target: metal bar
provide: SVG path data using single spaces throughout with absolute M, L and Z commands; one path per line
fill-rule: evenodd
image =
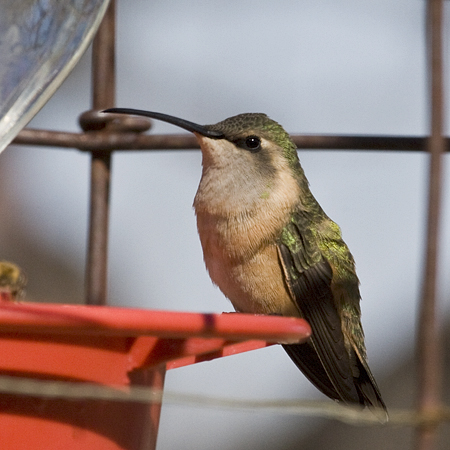
M 84 151 L 109 152 L 113 150 L 122 151 L 128 150 L 132 151 L 151 150 L 175 150 L 198 149 L 199 145 L 196 139 L 193 135 L 184 134 L 144 135 L 132 132 L 117 132 L 109 131 L 82 133 L 65 132 L 24 128 L 14 140 L 14 145 L 35 145 L 79 149 Z M 426 151 L 427 137 L 401 136 L 362 136 L 340 135 L 304 135 L 292 134 L 292 139 L 299 149 L 351 150 Z M 445 138 L 445 150 L 450 152 L 450 138 Z
M 436 296 L 439 234 L 439 227 L 441 208 L 442 168 L 442 156 L 445 149 L 445 141 L 443 135 L 444 96 L 443 81 L 442 36 L 443 0 L 428 0 L 427 9 L 427 30 L 428 60 L 431 86 L 430 91 L 431 134 L 428 140 L 427 150 L 430 154 L 429 175 L 426 254 L 422 290 L 422 297 L 419 309 L 417 345 L 418 355 L 418 396 L 417 400 L 419 413 L 427 414 L 431 417 L 428 423 L 417 428 L 415 446 L 416 450 L 432 450 L 435 446 L 439 421 L 433 420 L 440 406 L 440 399 L 442 375 L 442 352 L 437 314 L 437 300 Z
M 116 0 L 110 0 L 110 3 L 93 42 L 92 69 L 92 101 L 94 109 L 106 109 L 115 103 L 115 88 L 116 84 L 115 63 L 115 20 Z
M 107 255 L 110 183 L 111 169 L 111 153 L 99 150 L 94 150 L 91 157 L 91 182 L 88 250 L 86 270 L 86 303 L 93 305 L 106 305 L 107 289 Z M 93 109 L 102 109 L 113 106 L 115 101 L 115 0 L 111 1 L 93 43 L 92 69 Z M 89 132 L 85 136 L 89 138 Z
M 102 305 L 106 304 L 107 283 L 107 252 L 108 230 L 109 202 L 110 172 L 110 155 L 104 155 L 93 153 L 91 157 L 91 186 L 90 201 L 88 255 L 86 269 L 86 304 L 95 305 Z

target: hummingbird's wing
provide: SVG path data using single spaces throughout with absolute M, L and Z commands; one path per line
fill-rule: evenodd
M 309 323 L 312 329 L 312 335 L 310 341 L 305 344 L 297 344 L 283 346 L 291 358 L 310 380 L 314 384 L 326 395 L 334 399 L 343 401 L 347 403 L 360 403 L 360 397 L 355 386 L 351 362 L 347 351 L 341 326 L 341 318 L 337 310 L 331 289 L 332 275 L 332 269 L 315 244 L 315 240 L 310 229 L 301 225 L 302 217 L 297 217 L 284 228 L 278 244 L 279 255 L 284 271 L 286 283 L 296 304 L 299 308 L 302 315 Z
M 278 241 L 278 250 L 285 277 L 286 284 L 303 317 L 308 321 L 312 329 L 311 339 L 306 344 L 283 345 L 286 351 L 294 362 L 317 388 L 331 398 L 348 403 L 356 403 L 381 409 L 379 417 L 383 423 L 387 420 L 386 408 L 374 378 L 367 364 L 359 315 L 359 307 L 353 304 L 354 312 L 344 320 L 350 320 L 350 334 L 345 338 L 342 329 L 342 319 L 336 306 L 334 295 L 347 295 L 342 293 L 336 293 L 336 288 L 333 284 L 333 274 L 332 267 L 316 243 L 316 237 L 309 226 L 307 217 L 301 212 L 296 213 L 292 221 L 284 228 Z M 328 246 L 339 249 L 333 252 L 338 256 L 348 252 L 347 261 L 352 259 L 348 249 L 340 238 L 340 230 Z M 348 282 L 352 285 L 346 287 L 347 294 L 359 301 L 359 293 L 356 276 L 353 271 L 354 280 Z

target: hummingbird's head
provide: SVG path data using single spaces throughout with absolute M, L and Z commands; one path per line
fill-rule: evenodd
M 214 138 L 203 136 L 199 133 L 195 132 L 200 143 L 205 157 L 215 157 L 219 159 L 229 156 L 238 158 L 243 163 L 254 165 L 263 172 L 271 172 L 279 168 L 276 161 L 284 160 L 294 171 L 298 165 L 298 158 L 295 145 L 288 134 L 281 125 L 269 118 L 266 114 L 258 113 L 246 113 L 231 117 L 213 125 L 207 125 L 203 127 L 209 132 L 217 132 L 222 134 L 221 142 L 214 142 Z
M 231 213 L 238 209 L 248 211 L 261 202 L 265 203 L 270 197 L 274 202 L 287 207 L 299 198 L 299 190 L 304 190 L 305 179 L 299 162 L 295 145 L 286 131 L 277 123 L 264 114 L 258 113 L 247 113 L 234 116 L 212 125 L 201 125 L 168 115 L 160 113 L 131 109 L 113 108 L 103 111 L 107 112 L 140 115 L 164 121 L 193 132 L 199 141 L 203 156 L 202 163 L 203 167 L 202 178 L 196 198 L 196 206 L 198 206 L 201 198 L 206 198 L 205 202 L 210 208 L 214 203 L 219 208 L 226 208 Z
M 276 122 L 269 118 L 266 114 L 258 113 L 247 113 L 234 116 L 212 125 L 201 125 L 179 118 L 161 113 L 123 108 L 111 108 L 103 112 L 140 115 L 164 121 L 180 127 L 194 133 L 199 141 L 203 154 L 203 165 L 207 166 L 217 164 L 222 165 L 232 161 L 248 166 L 252 166 L 263 173 L 270 173 L 277 169 L 277 162 L 282 160 L 296 172 L 299 164 L 295 145 L 286 131 Z

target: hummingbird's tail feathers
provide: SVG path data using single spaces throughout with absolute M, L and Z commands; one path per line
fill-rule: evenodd
M 313 346 L 309 343 L 303 344 L 295 344 L 283 345 L 283 347 L 293 361 L 309 380 L 313 384 L 325 395 L 334 400 L 351 405 L 359 405 L 367 407 L 377 416 L 381 423 L 386 423 L 388 419 L 387 409 L 374 378 L 365 361 L 363 362 L 358 358 L 357 364 L 359 371 L 359 376 L 352 379 L 358 396 L 347 395 L 343 395 L 342 390 L 338 392 L 331 381 L 322 364 Z
M 380 422 L 384 423 L 388 421 L 388 416 L 387 409 L 375 380 L 368 366 L 366 361 L 358 358 L 357 362 L 359 371 L 359 377 L 354 379 L 360 398 L 360 403 L 368 407 L 379 418 Z
M 351 393 L 346 390 L 347 395 L 338 392 L 331 381 L 320 360 L 314 347 L 309 343 L 302 344 L 295 344 L 283 345 L 283 347 L 292 360 L 308 379 L 313 384 L 326 396 L 337 401 L 342 401 L 349 404 L 360 403 L 359 397 L 354 389 Z

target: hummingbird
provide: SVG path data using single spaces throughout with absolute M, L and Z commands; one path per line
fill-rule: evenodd
M 194 201 L 197 225 L 206 267 L 212 280 L 231 302 L 237 312 L 298 317 L 304 318 L 311 325 L 312 335 L 306 343 L 282 345 L 296 365 L 321 392 L 335 401 L 347 404 L 379 409 L 387 419 L 387 411 L 376 382 L 368 365 L 361 319 L 359 281 L 355 271 L 355 260 L 342 239 L 340 227 L 327 216 L 313 195 L 299 160 L 296 146 L 282 126 L 263 113 L 247 113 L 234 116 L 212 125 L 201 125 L 162 113 L 123 108 L 111 108 L 103 112 L 139 115 L 167 122 L 194 133 L 200 145 L 202 153 L 202 175 Z

